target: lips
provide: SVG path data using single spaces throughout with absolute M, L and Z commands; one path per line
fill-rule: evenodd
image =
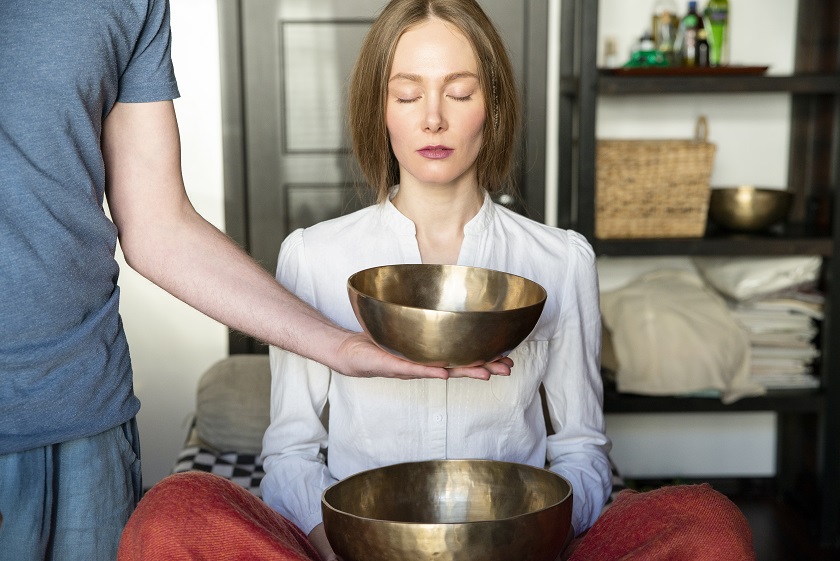
M 427 146 L 418 150 L 417 153 L 426 158 L 435 160 L 444 159 L 451 155 L 454 149 L 443 146 Z

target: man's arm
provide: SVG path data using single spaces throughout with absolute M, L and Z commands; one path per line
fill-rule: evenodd
M 347 375 L 356 376 L 383 376 L 409 379 L 421 377 L 442 378 L 453 375 L 487 378 L 491 374 L 508 374 L 511 368 L 507 362 L 492 363 L 482 368 L 459 369 L 454 371 L 414 364 L 397 358 L 376 347 L 366 336 L 337 327 L 315 310 L 291 294 L 231 240 L 197 213 L 188 199 L 182 178 L 179 132 L 172 101 L 151 103 L 117 103 L 108 116 L 103 127 L 102 146 L 106 172 L 106 193 L 112 217 L 118 229 L 120 242 L 127 263 L 145 277 L 183 301 L 220 322 L 263 341 L 313 359 Z

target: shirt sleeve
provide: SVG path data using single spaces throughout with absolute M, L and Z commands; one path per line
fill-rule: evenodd
M 549 364 L 544 384 L 550 416 L 555 434 L 548 437 L 547 454 L 550 469 L 562 475 L 571 483 L 574 495 L 572 524 L 577 535 L 591 527 L 599 515 L 611 491 L 612 480 L 608 457 L 611 445 L 604 432 L 603 403 L 603 387 L 600 369 L 601 328 L 598 287 L 594 253 L 584 237 L 570 231 L 568 266 L 557 327 L 549 345 Z
M 263 456 L 265 476 L 261 484 L 263 499 L 270 507 L 291 521 L 307 534 L 322 521 L 321 496 L 326 488 L 337 481 L 330 474 L 326 465 L 325 452 L 329 435 L 320 417 L 326 406 L 332 373 L 326 366 L 276 347 L 270 347 L 271 385 L 270 408 L 271 421 L 263 440 Z M 313 304 L 314 298 L 310 276 L 306 270 L 302 231 L 298 230 L 290 235 L 281 247 L 277 277 L 289 290 Z
M 171 55 L 170 9 L 168 0 L 149 0 L 145 19 L 136 41 L 131 57 L 126 67 L 120 75 L 117 102 L 152 102 L 173 99 L 179 96 Z

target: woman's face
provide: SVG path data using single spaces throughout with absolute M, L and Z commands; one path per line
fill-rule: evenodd
M 479 82 L 477 62 L 469 41 L 456 27 L 439 19 L 432 18 L 406 31 L 398 41 L 389 78 L 386 111 L 386 123 L 392 148 L 400 166 L 400 182 L 404 185 L 413 181 L 428 185 L 458 185 L 476 183 L 475 164 L 482 142 L 485 113 L 485 102 Z

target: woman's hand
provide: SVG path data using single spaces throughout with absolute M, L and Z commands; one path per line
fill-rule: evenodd
M 318 552 L 323 561 L 341 561 L 341 558 L 334 552 L 327 539 L 323 524 L 319 524 L 311 531 L 308 537 L 310 541 Z

